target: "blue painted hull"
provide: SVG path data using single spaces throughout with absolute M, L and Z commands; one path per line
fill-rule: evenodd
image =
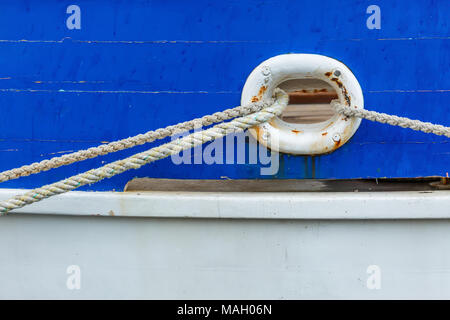
M 354 72 L 363 90 L 366 108 L 450 126 L 450 81 L 447 74 L 450 69 L 449 1 L 376 1 L 381 10 L 381 29 L 369 30 L 366 26 L 368 2 L 364 1 L 283 1 L 265 2 L 253 0 L 224 2 L 208 1 L 76 1 L 81 10 L 81 29 L 67 29 L 67 2 L 51 1 L 8 1 L 0 3 L 0 117 L 2 124 L 0 135 L 0 171 L 115 140 L 215 112 L 239 104 L 242 87 L 253 68 L 266 59 L 284 53 L 317 53 L 343 61 Z M 281 155 L 279 172 L 273 176 L 261 176 L 259 164 L 201 165 L 176 165 L 167 159 L 84 188 L 83 190 L 120 190 L 132 177 L 217 179 L 222 178 L 339 178 L 443 176 L 449 171 L 450 155 L 450 139 L 364 121 L 353 138 L 338 150 L 328 155 L 314 157 Z M 30 188 L 53 182 L 145 149 L 151 145 L 136 148 L 2 184 L 6 188 Z

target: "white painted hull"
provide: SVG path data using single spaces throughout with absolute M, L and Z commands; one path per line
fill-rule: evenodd
M 266 193 L 230 194 L 171 192 L 134 193 L 92 193 L 74 192 L 32 205 L 18 213 L 0 219 L 0 299 L 89 298 L 205 299 L 331 299 L 450 298 L 450 191 L 431 192 L 321 193 Z M 71 265 L 80 266 L 80 289 L 68 290 L 66 269 Z M 380 269 L 380 289 L 369 289 L 367 268 L 373 264 Z M 2 200 L 19 190 L 4 190 L 0 191 Z

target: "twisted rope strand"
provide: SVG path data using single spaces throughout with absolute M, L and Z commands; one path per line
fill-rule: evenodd
M 446 127 L 441 125 L 434 124 L 429 122 L 424 122 L 417 120 L 413 120 L 408 118 L 371 111 L 363 109 L 354 109 L 342 104 L 335 100 L 334 99 L 331 103 L 332 108 L 338 113 L 344 115 L 348 117 L 355 117 L 362 118 L 373 121 L 382 123 L 386 123 L 395 126 L 399 126 L 403 128 L 409 128 L 413 130 L 420 131 L 427 133 L 432 133 L 436 135 L 442 135 L 450 138 L 450 127 Z
M 171 135 L 191 130 L 196 127 L 207 126 L 234 118 L 248 115 L 259 111 L 273 103 L 273 100 L 253 103 L 245 106 L 239 106 L 232 109 L 229 109 L 199 118 L 151 131 L 131 137 L 95 147 L 56 157 L 2 172 L 0 172 L 0 183 L 48 170 L 99 156 L 104 155 L 147 143 L 167 137 Z
M 106 178 L 109 178 L 131 169 L 138 169 L 144 165 L 194 147 L 221 137 L 233 132 L 240 132 L 252 127 L 268 121 L 274 117 L 280 115 L 283 110 L 287 105 L 289 99 L 287 94 L 281 90 L 275 90 L 276 100 L 274 104 L 255 113 L 238 118 L 226 123 L 220 123 L 211 128 L 201 131 L 193 133 L 184 137 L 150 149 L 121 160 L 116 161 L 101 167 L 73 176 L 62 181 L 47 185 L 16 196 L 7 200 L 0 202 L 0 215 L 4 215 L 10 211 L 47 198 L 73 190 L 84 185 L 94 183 Z
M 169 156 L 224 136 L 233 132 L 239 132 L 268 121 L 274 117 L 279 116 L 288 103 L 289 97 L 284 91 L 276 88 L 275 93 L 276 99 L 274 105 L 268 106 L 269 102 L 262 102 L 230 109 L 200 118 L 178 124 L 100 146 L 54 158 L 0 173 L 0 182 L 9 180 L 79 161 L 142 144 L 166 137 L 173 134 L 190 130 L 200 125 L 204 126 L 241 116 L 227 123 L 221 123 L 209 129 L 201 131 L 134 155 L 125 159 L 116 161 L 99 168 L 88 171 L 71 177 L 65 180 L 41 187 L 17 196 L 5 201 L 0 201 L 0 215 L 4 215 L 10 211 L 55 195 L 67 192 L 87 184 L 94 183 L 103 179 L 111 177 L 131 169 L 136 169 L 146 164 Z M 353 109 L 336 101 L 332 101 L 331 105 L 337 113 L 350 117 L 357 117 L 369 120 L 438 135 L 450 137 L 450 128 L 430 123 L 362 109 Z

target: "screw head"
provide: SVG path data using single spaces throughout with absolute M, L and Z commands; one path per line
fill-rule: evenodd
M 341 137 L 339 133 L 335 133 L 337 134 L 334 134 L 332 138 L 334 140 L 332 141 L 339 142 L 341 139 Z
M 262 69 L 262 74 L 265 76 L 267 76 L 271 74 L 271 71 L 269 67 L 267 66 L 263 66 Z
M 335 70 L 334 73 L 335 76 L 338 77 L 341 75 L 341 71 L 339 70 Z

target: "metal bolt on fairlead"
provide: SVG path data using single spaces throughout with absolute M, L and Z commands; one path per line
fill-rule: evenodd
M 341 139 L 341 137 L 339 133 L 335 133 L 337 134 L 334 134 L 332 138 L 334 140 L 332 141 L 339 142 Z

